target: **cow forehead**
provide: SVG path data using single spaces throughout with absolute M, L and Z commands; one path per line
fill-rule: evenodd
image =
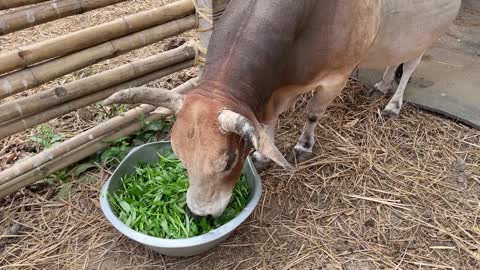
M 183 116 L 187 118 L 191 118 L 195 120 L 199 119 L 208 120 L 216 120 L 219 111 L 222 106 L 219 102 L 213 99 L 195 95 L 191 96 L 187 95 L 185 99 L 184 105 L 182 109 L 176 116 Z
M 179 151 L 188 151 L 191 153 L 185 153 L 185 158 L 194 152 L 200 151 L 206 156 L 211 156 L 218 154 L 220 149 L 225 147 L 224 145 L 226 141 L 225 135 L 221 132 L 218 121 L 218 116 L 219 106 L 212 102 L 204 99 L 192 99 L 187 101 L 183 109 L 177 113 L 176 122 L 172 134 L 172 141 L 175 141 L 175 145 Z
M 177 114 L 176 122 L 172 131 L 172 141 L 180 155 L 188 162 L 197 164 L 189 164 L 192 166 L 200 166 L 200 164 L 205 164 L 209 162 L 228 162 L 228 158 L 233 159 L 229 154 L 233 153 L 238 156 L 240 152 L 243 154 L 245 146 L 238 135 L 231 133 L 226 133 L 220 128 L 219 117 L 221 112 L 228 107 L 236 106 L 221 98 L 207 97 L 203 95 L 187 94 L 185 97 L 184 106 Z

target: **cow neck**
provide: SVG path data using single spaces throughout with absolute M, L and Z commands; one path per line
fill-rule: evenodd
M 241 110 L 242 113 L 247 112 L 257 115 L 263 105 L 263 101 L 261 97 L 255 89 L 249 85 L 240 81 L 232 82 L 231 80 L 228 85 L 222 82 L 213 80 L 202 80 L 196 89 L 191 91 L 192 94 L 197 94 L 209 98 L 217 100 L 223 103 L 228 107 L 233 107 L 236 109 Z

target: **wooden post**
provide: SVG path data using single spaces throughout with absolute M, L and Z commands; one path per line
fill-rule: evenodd
M 197 28 L 199 39 L 197 47 L 198 52 L 197 59 L 197 63 L 200 67 L 200 78 L 203 71 L 203 67 L 205 60 L 208 47 L 213 28 L 216 22 L 220 17 L 228 4 L 229 0 L 191 0 L 193 1 L 198 19 L 198 28 Z
M 0 16 L 0 35 L 3 35 L 41 24 L 58 19 L 90 11 L 96 9 L 122 2 L 127 0 L 58 0 L 56 1 L 48 2 L 7 13 Z

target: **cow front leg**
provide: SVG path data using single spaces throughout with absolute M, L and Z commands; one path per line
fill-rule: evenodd
M 414 59 L 403 64 L 403 74 L 401 78 L 400 82 L 395 93 L 390 100 L 384 109 L 382 113 L 383 116 L 389 118 L 398 118 L 400 111 L 402 107 L 404 92 L 407 84 L 412 74 L 420 62 L 423 54 L 418 57 Z
M 385 95 L 392 89 L 394 80 L 395 80 L 395 74 L 396 70 L 398 67 L 398 65 L 394 65 L 387 67 L 383 75 L 382 80 L 378 82 L 374 85 L 374 89 L 381 93 Z
M 313 156 L 313 149 L 315 141 L 315 129 L 319 120 L 324 114 L 328 106 L 341 92 L 345 86 L 348 79 L 348 77 L 342 77 L 336 79 L 326 80 L 317 88 L 307 106 L 307 121 L 300 137 L 292 152 L 287 156 L 287 160 L 293 164 L 302 162 L 312 158 Z

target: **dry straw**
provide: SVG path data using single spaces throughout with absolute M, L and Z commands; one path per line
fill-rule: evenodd
M 350 81 L 344 94 L 333 103 L 320 123 L 316 132 L 315 158 L 300 165 L 292 175 L 277 167 L 273 167 L 261 174 L 264 187 L 263 196 L 251 219 L 244 224 L 221 246 L 203 255 L 190 258 L 170 258 L 156 255 L 117 233 L 103 216 L 98 206 L 98 190 L 110 172 L 103 169 L 87 174 L 92 180 L 73 179 L 60 190 L 71 188 L 69 195 L 57 199 L 60 188 L 39 184 L 35 188 L 25 189 L 0 203 L 3 216 L 0 220 L 1 227 L 15 229 L 14 224 L 21 224 L 0 256 L 0 264 L 39 269 L 53 265 L 63 269 L 115 269 L 126 268 L 149 269 L 340 269 L 469 269 L 479 269 L 480 213 L 480 132 L 447 119 L 425 113 L 407 106 L 398 120 L 384 120 L 380 113 L 386 100 L 367 97 L 365 89 L 355 81 Z M 306 96 L 299 99 L 292 109 L 283 115 L 277 133 L 277 144 L 285 153 L 295 144 L 304 123 Z

